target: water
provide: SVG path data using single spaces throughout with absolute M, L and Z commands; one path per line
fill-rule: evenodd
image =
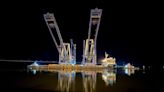
M 5 92 L 10 90 L 15 91 L 26 92 L 24 91 L 30 92 L 34 92 L 32 91 L 39 92 L 163 92 L 163 82 L 164 82 L 163 78 L 164 70 L 162 70 L 158 72 L 151 70 L 142 71 L 142 70 L 137 71 L 119 70 L 105 70 L 101 73 L 97 73 L 93 71 L 91 72 L 83 71 L 85 72 L 79 72 L 77 73 L 73 71 L 62 71 L 58 72 L 42 71 L 31 71 L 27 69 L 12 69 L 8 70 L 6 69 L 2 69 L 4 70 L 0 70 L 1 75 L 0 76 L 1 92 Z

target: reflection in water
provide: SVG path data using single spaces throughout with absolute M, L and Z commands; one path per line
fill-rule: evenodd
M 70 92 L 68 91 L 74 92 L 75 81 L 75 77 L 76 73 L 73 71 L 68 71 L 70 72 L 66 71 L 62 71 L 58 72 L 58 84 L 57 88 L 59 91 L 66 92 Z
M 116 81 L 116 72 L 115 74 L 113 70 L 111 71 L 105 70 L 102 74 L 102 78 L 104 81 L 106 85 L 113 85 Z
M 74 72 L 76 71 L 64 70 L 57 70 L 51 71 L 53 70 L 47 70 L 50 72 L 58 72 L 58 80 L 57 87 L 56 87 L 58 91 L 65 92 L 74 92 L 78 90 L 78 91 L 80 90 L 76 88 L 75 82 L 76 72 L 80 72 L 81 73 L 82 83 L 83 81 L 82 85 L 77 85 L 83 88 L 82 89 L 81 91 L 88 92 L 94 92 L 96 91 L 96 87 L 97 83 L 96 83 L 98 79 L 97 80 L 97 76 L 100 76 L 96 74 L 99 73 L 101 73 L 102 80 L 103 80 L 106 86 L 112 85 L 116 84 L 116 76 L 117 68 L 116 70 L 110 69 L 105 69 L 100 72 L 92 71 L 78 71 Z M 130 75 L 135 73 L 135 69 L 130 69 L 126 68 L 128 69 L 123 69 L 125 73 L 126 74 L 130 76 Z M 38 73 L 38 70 L 32 70 L 32 72 L 35 76 L 37 71 Z M 77 84 L 79 84 L 79 81 L 77 81 Z
M 75 78 L 76 74 L 73 70 L 72 72 L 59 71 L 58 74 L 58 87 L 57 85 L 58 90 L 64 92 L 62 91 L 70 92 L 68 91 L 74 92 L 75 90 Z M 83 71 L 82 73 L 81 71 L 82 77 L 84 92 L 95 92 L 96 90 L 96 84 L 97 76 L 97 72 L 93 71 Z M 114 71 L 109 71 L 105 70 L 102 73 L 102 77 L 106 84 L 107 85 L 113 85 L 116 81 L 116 73 L 112 72 Z
M 36 70 L 32 70 L 32 72 L 35 76 L 37 71 Z
M 126 68 L 128 69 L 124 69 L 125 73 L 126 74 L 130 76 L 130 75 L 135 73 L 135 69 L 130 69 Z
M 97 73 L 93 71 L 91 72 L 82 72 L 83 84 L 85 92 L 94 92 L 96 88 L 96 83 Z

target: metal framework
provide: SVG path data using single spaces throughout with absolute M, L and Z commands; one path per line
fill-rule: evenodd
M 60 33 L 60 31 L 55 18 L 53 13 L 48 13 L 44 14 L 44 19 L 46 23 L 49 30 L 51 36 L 58 51 L 59 55 L 59 64 L 72 64 L 72 61 L 74 65 L 76 63 L 75 59 L 76 61 L 76 53 L 75 55 L 76 51 L 76 44 L 73 44 L 73 40 L 71 40 L 71 46 L 70 43 L 64 43 L 62 37 Z M 59 44 L 58 44 L 56 39 L 53 34 L 53 30 L 56 30 L 57 36 L 58 36 Z
M 71 52 L 72 57 L 71 55 L 72 59 L 71 57 L 72 60 L 71 61 L 71 64 L 76 64 L 76 44 L 73 43 L 73 39 L 70 39 L 71 47 L 70 46 Z
M 96 9 L 91 9 L 90 16 L 89 28 L 88 33 L 88 37 L 87 39 L 83 41 L 83 57 L 82 64 L 86 65 L 87 64 L 95 65 L 97 60 L 97 56 L 96 45 L 97 37 L 100 24 L 101 17 L 102 13 L 102 9 L 94 8 Z

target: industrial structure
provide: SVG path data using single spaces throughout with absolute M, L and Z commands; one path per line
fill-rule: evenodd
M 100 70 L 108 67 L 108 65 L 112 66 L 116 64 L 115 61 L 115 59 L 107 58 L 108 57 L 105 53 L 106 57 L 105 60 L 107 60 L 102 63 L 102 65 L 97 65 L 97 52 L 96 48 L 97 44 L 97 38 L 100 24 L 102 12 L 102 9 L 94 8 L 96 9 L 91 9 L 90 14 L 90 19 L 89 23 L 88 36 L 86 40 L 83 40 L 83 50 L 82 61 L 80 65 L 76 65 L 76 44 L 73 43 L 73 39 L 70 40 L 70 43 L 66 43 L 64 42 L 62 37 L 57 23 L 53 13 L 48 13 L 44 14 L 44 19 L 49 30 L 51 36 L 53 40 L 59 54 L 59 60 L 58 64 L 53 64 L 51 63 L 47 65 L 43 66 L 35 66 L 35 64 L 29 67 L 35 68 L 54 69 L 59 69 L 57 70 L 64 69 L 81 70 Z M 56 31 L 57 35 L 54 36 L 53 32 Z
M 62 37 L 60 33 L 60 31 L 55 18 L 53 13 L 46 13 L 48 14 L 44 14 L 44 19 L 46 23 L 52 38 L 58 51 L 59 55 L 59 64 L 74 64 L 72 65 L 76 64 L 76 44 L 74 44 L 72 39 L 71 38 L 71 43 L 64 43 Z M 53 30 L 57 30 L 56 31 L 59 41 L 59 43 L 57 43 L 57 40 L 53 34 Z
M 91 9 L 90 16 L 89 28 L 88 33 L 88 37 L 87 39 L 83 41 L 83 57 L 82 64 L 85 65 L 96 65 L 97 59 L 96 43 L 97 39 L 98 32 L 100 24 L 101 17 L 102 13 L 102 9 L 94 8 L 96 9 Z
M 53 13 L 46 13 L 48 14 L 44 14 L 44 19 L 47 25 L 52 38 L 58 51 L 59 55 L 59 64 L 76 64 L 76 44 L 74 44 L 72 39 L 71 38 L 71 43 L 64 43 L 62 37 L 60 33 L 60 31 L 55 18 Z M 101 17 L 102 13 L 102 9 L 94 8 L 96 9 L 91 9 L 90 16 L 89 28 L 88 33 L 88 37 L 87 39 L 83 41 L 83 56 L 82 65 L 96 65 L 97 57 L 96 44 L 98 32 L 100 24 Z M 57 42 L 57 37 L 55 38 L 53 34 L 53 30 L 57 30 L 56 31 L 59 41 L 59 45 Z

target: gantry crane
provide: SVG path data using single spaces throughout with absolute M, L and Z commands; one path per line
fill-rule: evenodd
M 71 45 L 70 47 L 70 43 L 64 43 L 62 37 L 60 33 L 60 31 L 55 18 L 53 13 L 47 13 L 45 14 L 44 15 L 44 19 L 46 23 L 49 30 L 51 36 L 58 51 L 59 55 L 59 64 L 75 64 L 76 60 L 75 62 L 76 58 L 76 53 L 75 55 L 76 51 L 76 44 L 73 44 L 73 40 L 71 40 Z M 56 39 L 53 34 L 53 30 L 56 30 L 57 35 L 59 40 L 59 44 L 58 44 Z
M 90 64 L 95 65 L 97 60 L 97 56 L 96 45 L 97 37 L 100 24 L 101 17 L 102 13 L 102 9 L 94 8 L 96 9 L 91 9 L 90 16 L 89 28 L 88 33 L 88 37 L 87 39 L 83 41 L 83 57 L 82 64 L 87 65 L 85 64 Z

